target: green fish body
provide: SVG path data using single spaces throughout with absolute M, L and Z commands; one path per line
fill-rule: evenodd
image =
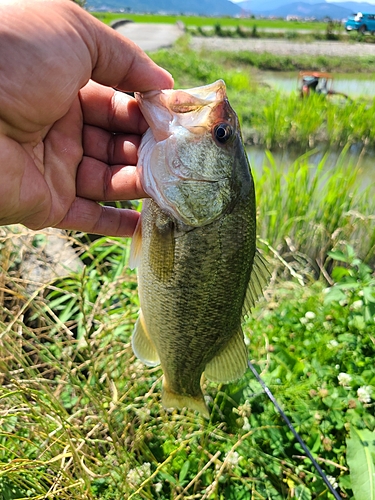
M 137 265 L 141 310 L 133 335 L 132 343 L 135 354 L 147 365 L 154 366 L 160 363 L 164 373 L 162 403 L 164 407 L 189 408 L 208 416 L 208 411 L 201 388 L 202 375 L 217 383 L 234 381 L 243 375 L 247 367 L 247 352 L 241 326 L 243 317 L 259 295 L 266 279 L 266 269 L 256 249 L 256 211 L 254 186 L 247 155 L 244 149 L 237 117 L 227 100 L 224 81 L 218 81 L 211 85 L 183 91 L 171 90 L 141 94 L 136 96 L 142 111 L 150 126 L 141 142 L 138 165 L 142 170 L 144 189 L 152 197 L 144 201 L 140 222 L 134 235 L 131 260 L 133 266 Z

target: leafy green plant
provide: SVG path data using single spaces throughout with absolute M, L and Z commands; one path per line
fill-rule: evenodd
M 332 276 L 336 284 L 328 290 L 325 300 L 327 303 L 333 301 L 345 303 L 350 303 L 354 322 L 358 325 L 362 325 L 362 329 L 368 324 L 373 323 L 375 316 L 375 279 L 372 269 L 358 258 L 355 251 L 351 245 L 346 245 L 344 251 L 340 250 L 336 250 L 329 252 L 329 256 L 335 261 L 344 264 L 333 267 Z
M 347 460 L 350 467 L 350 475 L 353 492 L 356 500 L 375 500 L 375 432 L 371 432 L 367 429 L 361 430 L 352 427 L 351 436 L 347 441 Z

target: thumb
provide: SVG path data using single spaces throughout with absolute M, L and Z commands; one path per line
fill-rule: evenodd
M 92 79 L 101 84 L 113 87 L 126 91 L 142 91 L 172 88 L 174 83 L 172 77 L 167 71 L 160 67 L 149 58 L 140 47 L 133 42 L 98 20 L 75 4 L 74 8 L 79 12 L 80 21 L 90 35 L 86 42 L 91 55 L 92 63 Z

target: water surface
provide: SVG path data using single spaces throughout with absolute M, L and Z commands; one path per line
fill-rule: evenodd
M 354 98 L 362 96 L 367 97 L 375 97 L 375 73 L 369 73 L 363 74 L 359 73 L 351 74 L 339 74 L 333 73 L 333 82 L 332 89 L 347 94 L 349 97 Z M 297 90 L 298 71 L 288 72 L 262 71 L 257 74 L 257 80 L 260 82 L 264 82 L 276 90 L 289 93 Z
M 324 170 L 334 170 L 336 164 L 340 161 L 352 168 L 359 167 L 359 179 L 361 184 L 361 188 L 364 189 L 370 186 L 375 186 L 375 152 L 362 154 L 359 148 L 353 146 L 345 155 L 343 159 L 339 160 L 341 151 L 335 150 L 331 150 L 317 149 L 313 150 L 309 159 L 309 164 L 316 166 L 321 162 L 325 154 L 327 154 L 324 165 Z M 266 150 L 262 147 L 252 146 L 247 149 L 248 155 L 252 168 L 255 172 L 260 174 L 263 170 L 263 166 L 269 166 L 270 164 L 266 154 Z M 296 159 L 303 153 L 292 150 L 277 150 L 271 152 L 276 165 L 285 171 L 287 171 Z

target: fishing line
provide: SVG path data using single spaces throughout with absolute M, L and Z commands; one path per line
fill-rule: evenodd
M 312 455 L 307 446 L 294 428 L 292 424 L 281 408 L 270 390 L 260 376 L 255 368 L 252 363 L 248 359 L 248 365 L 250 369 L 275 407 L 295 437 L 316 469 L 326 485 L 336 500 L 343 500 L 340 496 L 329 481 L 326 475 Z

